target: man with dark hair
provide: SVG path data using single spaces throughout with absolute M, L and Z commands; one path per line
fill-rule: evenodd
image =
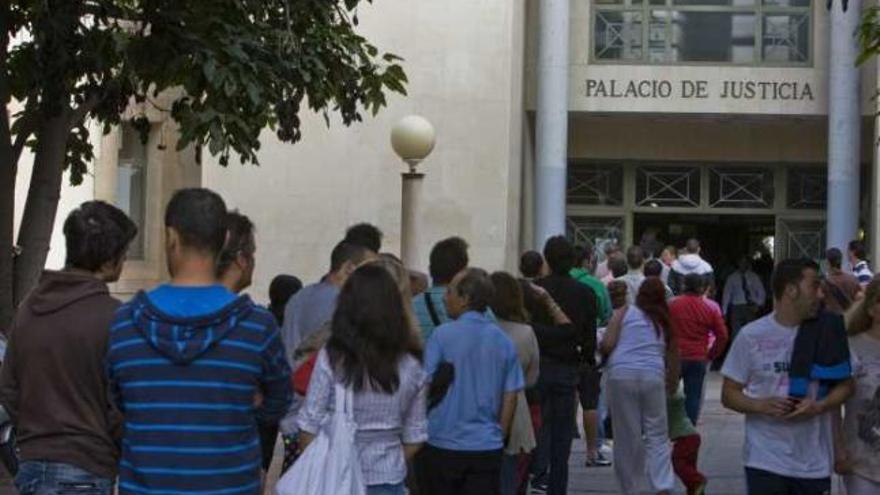
M 207 189 L 184 189 L 174 194 L 166 210 L 166 250 L 171 281 L 147 293 L 142 292 L 120 308 L 111 327 L 107 368 L 126 421 L 118 490 L 123 494 L 212 492 L 219 493 L 257 493 L 261 484 L 261 454 L 256 421 L 276 422 L 286 410 L 291 398 L 289 380 L 290 372 L 273 315 L 244 296 L 238 297 L 216 281 L 216 265 L 228 231 L 227 211 L 221 196 Z M 254 407 L 254 397 L 258 392 L 262 398 L 260 406 Z
M 644 263 L 643 270 L 643 274 L 646 279 L 653 277 L 660 279 L 663 283 L 667 301 L 671 300 L 674 296 L 673 292 L 663 279 L 664 267 L 663 263 L 657 259 L 650 259 Z
M 583 410 L 583 417 L 587 457 L 586 466 L 609 466 L 611 463 L 599 449 L 600 434 L 598 407 L 598 398 L 595 405 L 591 401 L 592 390 L 598 388 L 601 381 L 601 374 L 595 369 L 589 367 L 582 371 L 579 381 L 579 396 Z M 591 274 L 593 263 L 593 246 L 588 243 L 584 245 L 574 245 L 575 267 L 569 272 L 572 278 L 590 288 L 595 296 L 597 304 L 597 327 L 604 327 L 610 318 L 612 312 L 610 298 L 605 285 Z
M 827 310 L 839 314 L 844 314 L 850 307 L 857 298 L 862 289 L 858 279 L 853 274 L 842 271 L 842 262 L 843 254 L 838 248 L 831 248 L 826 251 L 826 258 L 828 269 L 823 284 L 824 301 Z
M 691 273 L 695 273 L 705 278 L 709 287 L 714 286 L 714 274 L 712 266 L 701 257 L 701 246 L 699 241 L 694 238 L 690 238 L 686 243 L 684 251 L 673 263 L 668 278 L 668 284 L 676 295 L 680 295 L 683 291 L 684 286 L 683 282 L 684 276 Z
M 722 400 L 725 407 L 746 415 L 744 460 L 749 495 L 793 493 L 805 495 L 830 494 L 832 465 L 832 438 L 829 412 L 836 410 L 853 391 L 852 379 L 842 380 L 822 394 L 819 387 L 811 387 L 810 393 L 802 399 L 792 398 L 790 387 L 795 369 L 796 343 L 807 322 L 815 318 L 820 308 L 821 282 L 817 265 L 810 260 L 789 259 L 780 263 L 773 272 L 772 287 L 775 301 L 774 312 L 745 326 L 733 343 L 722 370 L 724 377 Z
M 461 237 L 451 237 L 440 241 L 432 248 L 429 261 L 429 270 L 432 281 L 432 286 L 422 293 L 413 298 L 414 313 L 419 323 L 422 335 L 426 342 L 436 327 L 451 320 L 443 303 L 443 299 L 447 286 L 458 273 L 466 268 L 469 262 L 468 253 L 468 244 Z
M 541 370 L 538 385 L 542 398 L 542 415 L 544 425 L 540 431 L 533 471 L 537 477 L 533 481 L 533 486 L 547 486 L 549 494 L 563 494 L 567 492 L 568 480 L 568 465 L 574 431 L 576 407 L 575 400 L 576 386 L 581 383 L 582 376 L 598 377 L 595 367 L 597 304 L 594 292 L 570 276 L 575 260 L 575 253 L 571 242 L 562 235 L 547 239 L 544 250 L 544 256 L 552 273 L 535 283 L 545 289 L 571 321 L 570 325 L 558 326 L 555 322 L 537 318 L 535 322 L 555 331 L 551 332 L 537 332 L 541 357 Z M 578 391 L 585 410 L 593 411 L 597 409 L 599 390 L 597 379 L 586 380 Z
M 0 402 L 11 417 L 18 433 L 20 468 L 15 482 L 22 493 L 59 493 L 73 483 L 94 494 L 112 494 L 119 457 L 118 444 L 122 426 L 121 417 L 108 393 L 109 385 L 104 369 L 110 326 L 120 302 L 109 295 L 107 283 L 119 280 L 127 249 L 137 233 L 136 225 L 120 210 L 104 202 L 90 200 L 71 212 L 64 224 L 67 251 L 66 266 L 62 271 L 44 271 L 37 286 L 19 308 L 9 334 L 10 338 L 0 377 Z
M 626 261 L 628 270 L 626 274 L 615 279 L 625 282 L 628 286 L 627 303 L 631 305 L 635 303 L 636 297 L 641 286 L 645 279 L 643 269 L 645 260 L 644 251 L 640 246 L 630 246 L 626 253 Z
M 873 279 L 873 274 L 867 260 L 867 252 L 864 242 L 857 240 L 852 240 L 848 246 L 848 258 L 853 270 L 853 273 L 856 277 L 863 288 Z
M 526 386 L 514 345 L 507 335 L 485 314 L 494 293 L 494 287 L 488 274 L 483 269 L 469 268 L 454 276 L 448 285 L 444 299 L 447 314 L 454 320 L 437 327 L 426 343 L 425 370 L 433 377 L 442 363 L 449 363 L 454 370 L 454 376 L 445 396 L 429 414 L 428 443 L 420 455 L 418 465 L 421 493 L 429 495 L 498 494 L 500 489 L 502 450 L 513 418 L 517 393 Z
M 331 254 L 330 270 L 320 281 L 304 287 L 289 300 L 285 309 L 284 322 L 281 335 L 291 363 L 295 366 L 297 362 L 295 351 L 304 340 L 331 320 L 336 307 L 336 302 L 339 292 L 351 273 L 363 263 L 375 259 L 376 255 L 366 247 L 342 241 L 336 245 Z
M 546 264 L 542 255 L 536 251 L 530 250 L 523 253 L 520 259 L 519 269 L 523 277 L 527 280 L 533 280 L 546 275 Z
M 255 227 L 248 217 L 236 211 L 227 213 L 227 226 L 228 238 L 219 256 L 216 271 L 219 282 L 233 293 L 239 293 L 252 284 L 255 261 L 256 246 L 255 241 Z
M 376 226 L 368 223 L 359 223 L 348 228 L 345 235 L 344 242 L 364 247 L 370 250 L 374 253 L 378 255 L 381 249 L 383 234 Z

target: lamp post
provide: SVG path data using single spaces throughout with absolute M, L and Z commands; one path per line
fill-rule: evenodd
M 409 268 L 417 267 L 419 262 L 418 243 L 419 237 L 418 233 L 419 227 L 418 219 L 421 208 L 421 199 L 424 174 L 417 171 L 417 167 L 433 150 L 435 143 L 435 130 L 431 123 L 423 117 L 413 115 L 405 117 L 394 126 L 391 133 L 391 145 L 395 152 L 408 166 L 408 171 L 402 172 L 401 243 L 401 257 L 405 265 Z

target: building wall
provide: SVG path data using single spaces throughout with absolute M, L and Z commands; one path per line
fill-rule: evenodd
M 400 173 L 404 168 L 389 145 L 390 129 L 396 121 L 407 114 L 419 114 L 430 120 L 437 130 L 437 147 L 420 168 L 426 174 L 420 248 L 421 269 L 426 270 L 429 250 L 436 240 L 458 234 L 470 242 L 472 264 L 490 269 L 513 266 L 519 238 L 519 225 L 523 104 L 522 93 L 524 5 L 508 0 L 446 0 L 442 2 L 414 2 L 410 0 L 386 0 L 359 8 L 360 31 L 382 50 L 402 55 L 409 80 L 407 97 L 391 96 L 387 110 L 348 129 L 335 119 L 328 130 L 320 116 L 308 115 L 303 120 L 303 141 L 295 145 L 282 144 L 269 132 L 263 133 L 259 167 L 234 164 L 224 169 L 206 155 L 202 183 L 221 192 L 231 205 L 253 218 L 257 227 L 257 271 L 252 294 L 264 299 L 270 278 L 279 273 L 293 273 L 308 283 L 317 280 L 328 268 L 331 249 L 342 237 L 346 226 L 362 221 L 376 223 L 385 233 L 384 249 L 398 253 L 400 237 Z
M 569 101 L 572 112 L 682 113 L 768 115 L 827 115 L 827 72 L 829 15 L 824 1 L 814 0 L 812 10 L 811 62 L 806 66 L 736 66 L 705 63 L 681 63 L 662 65 L 606 62 L 598 63 L 592 58 L 594 0 L 571 1 L 571 33 L 570 50 L 571 72 Z M 535 108 L 536 82 L 533 72 L 537 53 L 538 0 L 529 0 L 527 16 L 527 104 L 529 109 Z M 873 115 L 871 99 L 876 89 L 876 61 L 870 61 L 862 68 L 863 115 Z M 729 85 L 751 84 L 754 94 L 739 98 L 732 97 Z M 626 92 L 631 81 L 636 85 L 636 94 Z M 656 85 L 667 85 L 668 95 Z

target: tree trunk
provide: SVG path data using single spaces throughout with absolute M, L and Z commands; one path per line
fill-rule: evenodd
M 42 123 L 37 132 L 39 140 L 35 154 L 33 172 L 18 237 L 18 244 L 22 251 L 15 261 L 14 270 L 14 305 L 18 305 L 36 284 L 44 267 L 50 245 L 60 194 L 69 128 L 67 111 L 61 115 L 48 119 Z
M 15 186 L 16 165 L 14 161 L 11 144 L 8 139 L 8 133 L 7 138 L 0 143 L 0 332 L 6 333 L 14 315 L 13 266 L 14 220 Z

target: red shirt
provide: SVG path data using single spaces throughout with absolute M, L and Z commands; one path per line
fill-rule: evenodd
M 728 340 L 728 332 L 721 312 L 707 303 L 702 296 L 686 294 L 674 299 L 669 305 L 671 320 L 677 334 L 681 360 L 712 360 L 724 349 Z M 710 334 L 714 335 L 715 341 L 710 351 L 709 347 Z

